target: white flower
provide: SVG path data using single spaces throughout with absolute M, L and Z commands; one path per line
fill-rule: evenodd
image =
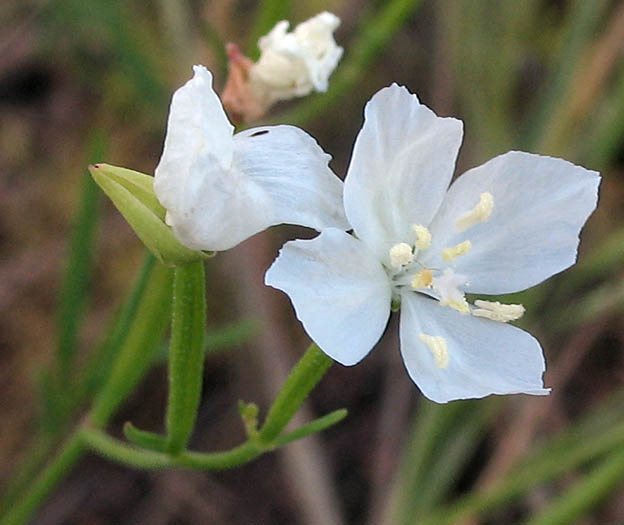
M 212 76 L 204 66 L 194 66 L 194 77 L 173 94 L 163 154 L 155 173 L 154 189 L 160 202 L 167 210 L 167 221 L 182 244 L 192 249 L 218 251 L 230 248 L 272 225 L 287 223 L 306 226 L 319 230 L 328 227 L 347 228 L 342 205 L 342 183 L 328 167 L 330 157 L 318 145 L 314 139 L 300 129 L 290 126 L 275 126 L 249 129 L 236 135 L 212 86 Z
M 335 43 L 333 33 L 340 23 L 340 18 L 328 12 L 323 12 L 298 25 L 293 32 L 288 32 L 289 21 L 281 21 L 266 35 L 260 39 L 258 44 L 261 51 L 260 60 L 249 70 L 249 79 L 252 90 L 258 98 L 269 104 L 281 100 L 304 96 L 314 91 L 327 91 L 329 77 L 338 63 L 344 50 Z
M 451 118 L 439 118 L 404 88 L 394 85 L 377 93 L 365 108 L 365 122 L 358 136 L 345 183 L 344 205 L 355 236 L 330 227 L 313 240 L 288 242 L 266 275 L 266 284 L 287 292 L 308 334 L 332 358 L 345 365 L 353 365 L 365 357 L 384 332 L 391 310 L 391 301 L 401 305 L 400 324 L 401 353 L 409 375 L 427 397 L 437 402 L 509 393 L 548 394 L 541 381 L 545 366 L 540 345 L 531 335 L 506 323 L 522 316 L 524 307 L 481 300 L 470 306 L 464 293 L 502 294 L 524 290 L 575 263 L 579 231 L 596 204 L 599 174 L 559 159 L 511 151 L 465 173 L 448 188 L 462 137 L 462 122 Z

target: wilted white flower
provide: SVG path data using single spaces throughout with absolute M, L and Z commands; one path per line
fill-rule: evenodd
M 342 205 L 342 183 L 328 167 L 330 157 L 318 145 L 314 139 L 300 129 L 290 126 L 275 126 L 250 129 L 236 135 L 212 86 L 212 75 L 204 66 L 194 66 L 194 77 L 173 94 L 163 154 L 155 172 L 154 189 L 159 200 L 167 211 L 167 220 L 180 242 L 191 249 L 217 251 L 228 249 L 269 226 L 284 223 L 303 225 L 319 230 L 328 227 L 347 228 Z
M 523 290 L 570 266 L 576 259 L 579 231 L 596 205 L 599 174 L 562 160 L 520 152 L 509 152 L 467 172 L 449 187 L 463 133 L 461 121 L 438 117 L 404 88 L 394 85 L 378 92 L 366 106 L 364 124 L 356 141 L 344 188 L 344 209 L 356 236 L 332 227 L 313 240 L 288 242 L 266 275 L 266 283 L 286 292 L 310 337 L 331 357 L 344 365 L 353 365 L 366 356 L 384 332 L 391 310 L 391 301 L 401 306 L 400 331 L 401 353 L 409 375 L 427 397 L 437 402 L 509 393 L 548 394 L 541 379 L 545 368 L 541 347 L 531 335 L 506 323 L 522 317 L 524 307 L 479 299 L 471 306 L 464 294 L 503 294 Z
M 249 69 L 249 80 L 251 89 L 257 98 L 264 101 L 269 105 L 277 101 L 304 96 L 314 91 L 327 91 L 329 77 L 337 65 L 343 53 L 343 49 L 336 44 L 333 33 L 340 23 L 340 18 L 328 12 L 323 12 L 297 26 L 293 32 L 288 32 L 289 21 L 281 21 L 266 35 L 260 38 L 258 45 L 261 51 L 260 59 Z

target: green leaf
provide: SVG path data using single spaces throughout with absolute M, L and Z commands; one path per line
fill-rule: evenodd
M 129 441 L 143 449 L 145 449 L 160 452 L 165 452 L 167 448 L 167 440 L 166 436 L 151 432 L 138 429 L 130 422 L 126 422 L 123 427 L 124 435 Z

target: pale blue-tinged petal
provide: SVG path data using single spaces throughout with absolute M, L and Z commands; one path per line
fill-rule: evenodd
M 463 134 L 461 121 L 451 118 L 440 118 L 431 110 L 419 102 L 418 98 L 403 87 L 393 84 L 375 94 L 365 107 L 365 122 L 356 140 L 351 161 L 345 181 L 345 208 L 347 216 L 358 237 L 368 244 L 383 260 L 387 260 L 389 247 L 401 242 L 412 243 L 416 236 L 411 225 L 418 224 L 427 226 L 441 203 L 453 173 L 457 154 Z
M 286 243 L 275 261 L 266 274 L 265 283 L 286 293 L 292 301 L 296 314 L 310 337 L 326 354 L 343 365 L 353 365 L 366 356 L 383 334 L 390 314 L 391 290 L 388 278 L 382 266 L 361 241 L 338 229 L 329 228 L 312 240 L 297 240 Z
M 501 294 L 523 290 L 540 282 L 572 265 L 576 260 L 580 229 L 596 206 L 600 178 L 598 173 L 556 158 L 511 151 L 463 174 L 452 185 L 430 228 L 434 240 L 422 261 L 428 267 L 440 267 L 446 265 L 439 256 L 443 248 L 453 246 L 467 239 L 473 244 L 470 252 L 460 256 L 452 263 L 456 271 L 466 276 L 468 280 L 465 290 L 472 293 Z M 460 233 L 456 226 L 457 220 L 479 202 L 481 194 L 486 192 L 493 196 L 494 208 L 488 220 L 476 224 Z
M 163 206 L 171 212 L 180 212 L 184 205 L 183 198 L 185 182 L 190 173 L 191 167 L 197 159 L 211 156 L 212 162 L 217 162 L 222 169 L 229 169 L 231 163 L 233 150 L 233 128 L 226 115 L 222 105 L 212 86 L 212 74 L 203 66 L 195 65 L 193 78 L 173 93 L 169 114 L 163 153 L 155 172 L 155 192 Z
M 539 342 L 531 335 L 516 327 L 503 323 L 461 314 L 452 308 L 440 306 L 437 300 L 407 290 L 402 295 L 400 326 L 400 346 L 403 359 L 409 375 L 426 397 L 440 404 L 458 399 L 479 398 L 492 394 L 508 394 L 523 393 L 535 395 L 546 395 L 551 390 L 543 388 L 542 375 L 545 369 L 545 363 Z M 448 352 L 446 367 L 438 367 L 431 349 L 421 339 L 420 334 L 444 338 Z
M 187 173 L 178 179 L 179 185 L 175 187 L 177 206 L 168 210 L 167 220 L 180 242 L 192 249 L 221 251 L 231 248 L 251 236 L 271 226 L 283 223 L 297 224 L 320 230 L 327 227 L 349 228 L 342 206 L 342 182 L 328 167 L 330 156 L 323 152 L 314 139 L 300 129 L 290 126 L 275 126 L 248 130 L 234 136 L 231 167 L 227 171 L 213 154 L 198 155 L 190 164 L 187 159 L 170 159 L 166 168 L 172 173 Z
M 213 251 L 222 251 L 233 247 L 253 235 L 265 229 L 273 223 L 273 204 L 268 194 L 261 186 L 237 171 L 224 171 L 213 155 L 199 156 L 188 169 L 188 175 L 179 189 L 181 206 L 175 210 L 168 210 L 166 219 L 180 242 L 191 249 Z M 172 169 L 175 169 L 175 163 L 171 163 Z
M 330 226 L 346 230 L 350 228 L 345 216 L 342 200 L 343 183 L 328 166 L 331 156 L 324 152 L 314 138 L 302 130 L 292 126 L 276 126 L 250 129 L 234 136 L 234 150 L 233 171 L 240 173 L 242 177 L 252 181 L 265 192 L 272 205 L 272 225 L 284 223 L 295 224 L 312 228 L 319 231 Z

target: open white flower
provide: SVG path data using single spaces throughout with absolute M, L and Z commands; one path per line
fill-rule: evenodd
M 260 39 L 258 45 L 261 51 L 260 60 L 249 69 L 249 79 L 251 88 L 255 95 L 269 105 L 277 101 L 304 96 L 314 91 L 327 91 L 329 77 L 337 65 L 343 53 L 343 49 L 336 44 L 333 33 L 340 23 L 340 18 L 328 12 L 323 12 L 296 26 L 294 32 L 288 32 L 289 21 L 281 21 L 266 35 Z
M 266 275 L 266 284 L 287 292 L 309 336 L 332 358 L 345 365 L 353 365 L 366 356 L 384 332 L 391 310 L 391 301 L 401 304 L 400 333 L 402 356 L 409 375 L 427 397 L 437 402 L 509 393 L 548 394 L 541 381 L 545 366 L 540 345 L 531 335 L 506 323 L 522 316 L 524 307 L 481 300 L 470 306 L 464 293 L 501 294 L 523 290 L 572 265 L 576 257 L 579 231 L 597 204 L 598 174 L 559 159 L 512 151 L 467 172 L 449 187 L 462 137 L 462 122 L 451 118 L 439 118 L 404 88 L 394 85 L 378 92 L 366 106 L 364 125 L 358 136 L 345 183 L 344 205 L 355 236 L 330 227 L 313 240 L 288 242 Z
M 282 125 L 249 129 L 236 135 L 212 86 L 212 75 L 204 66 L 194 66 L 194 77 L 173 94 L 163 154 L 155 173 L 154 189 L 159 200 L 167 211 L 167 221 L 182 244 L 194 250 L 221 251 L 232 247 L 254 234 L 276 224 L 287 223 L 306 226 L 319 230 L 329 227 L 348 228 L 342 205 L 342 183 L 328 167 L 330 156 L 323 151 L 312 137 L 297 127 Z

